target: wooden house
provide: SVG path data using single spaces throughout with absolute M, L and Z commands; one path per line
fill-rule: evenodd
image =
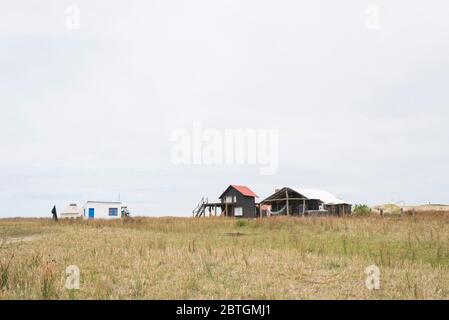
M 260 207 L 266 210 L 261 210 L 263 216 L 278 215 L 304 215 L 327 214 L 336 215 L 351 214 L 351 205 L 350 203 L 339 198 L 329 192 L 322 190 L 318 190 L 299 188 L 284 187 L 284 188 L 275 190 L 275 192 L 264 200 L 260 202 Z
M 255 198 L 258 197 L 251 189 L 246 186 L 238 185 L 230 185 L 219 197 L 220 202 L 209 202 L 207 198 L 202 198 L 197 206 L 193 211 L 193 215 L 196 217 L 205 216 L 214 216 L 237 217 L 252 218 L 256 217 L 256 205 Z
M 257 196 L 253 191 L 246 186 L 238 185 L 230 185 L 221 195 L 219 198 L 221 201 L 225 216 L 243 217 L 248 218 L 254 218 L 256 215 L 256 206 L 255 199 Z
M 271 195 L 259 203 L 255 203 L 256 194 L 246 186 L 238 185 L 230 185 L 226 189 L 219 197 L 220 202 L 209 202 L 208 199 L 203 197 L 197 206 L 193 211 L 193 216 L 197 217 L 204 216 L 214 216 L 237 217 L 251 218 L 265 216 L 285 215 L 290 216 L 321 215 L 336 215 L 338 216 L 351 213 L 351 204 L 339 198 L 327 191 L 310 189 L 285 187 L 277 190 Z

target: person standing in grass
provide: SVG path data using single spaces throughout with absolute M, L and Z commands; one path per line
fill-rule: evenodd
M 52 214 L 52 219 L 56 221 L 58 221 L 57 214 L 56 206 L 54 206 L 51 212 Z

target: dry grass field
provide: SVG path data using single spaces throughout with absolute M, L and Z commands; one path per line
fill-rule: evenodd
M 60 221 L 56 223 L 48 219 L 0 219 L 0 299 L 449 299 L 449 214 L 427 212 L 411 216 L 319 217 L 293 218 L 283 217 L 249 221 L 220 218 L 135 218 L 124 221 Z M 381 271 L 381 286 L 379 290 L 368 290 L 365 285 L 365 267 L 376 264 Z M 77 265 L 81 271 L 79 291 L 65 289 L 66 268 L 70 265 Z

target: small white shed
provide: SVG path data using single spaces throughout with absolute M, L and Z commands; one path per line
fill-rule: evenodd
M 114 219 L 121 218 L 122 203 L 118 201 L 114 202 L 100 201 L 87 201 L 83 208 L 83 219 Z
M 82 214 L 80 208 L 76 205 L 78 204 L 71 204 L 63 210 L 61 212 L 59 216 L 59 218 L 64 219 L 73 218 L 77 219 L 76 218 L 82 217 Z

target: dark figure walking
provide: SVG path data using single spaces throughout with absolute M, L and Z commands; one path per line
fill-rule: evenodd
M 53 220 L 58 221 L 57 215 L 56 206 L 54 206 L 51 212 L 52 214 L 52 216 Z

